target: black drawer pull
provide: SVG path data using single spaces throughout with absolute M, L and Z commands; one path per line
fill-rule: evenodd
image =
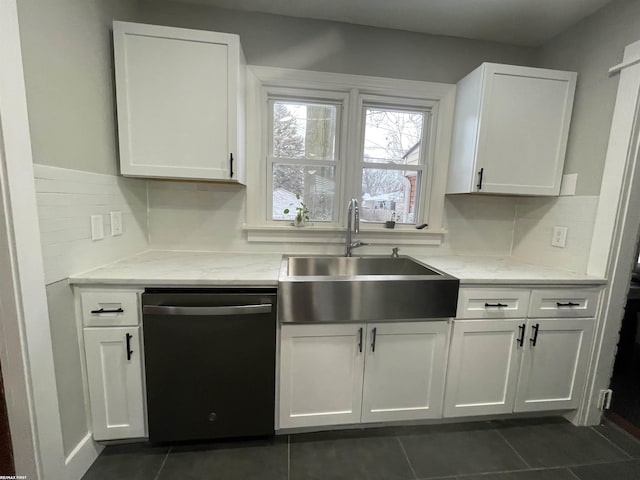
M 522 323 L 524 324 L 519 325 L 519 337 L 517 341 L 518 345 L 521 347 L 523 347 L 526 328 L 526 324 Z
M 509 306 L 507 304 L 503 304 L 499 302 L 495 304 L 485 303 L 485 308 L 492 307 L 496 307 L 500 308 Z
M 530 338 L 531 346 L 534 347 L 536 346 L 538 337 L 539 328 L 540 324 L 536 324 L 532 326 L 532 332 L 533 336 L 534 337 Z
M 127 359 L 128 361 L 132 359 L 131 358 L 133 352 L 131 349 L 131 341 L 132 335 L 128 333 L 126 333 L 126 341 Z
M 363 328 L 359 328 L 358 335 L 359 335 L 358 348 L 360 353 L 362 352 L 363 342 Z
M 91 314 L 95 314 L 112 313 L 124 313 L 124 310 L 121 308 L 113 309 L 109 309 L 100 308 L 100 309 L 91 311 Z
M 230 157 L 230 178 L 233 178 L 234 174 L 233 167 L 234 158 L 233 160 L 233 155 L 231 152 Z
M 581 305 L 578 303 L 574 303 L 570 301 L 566 303 L 557 302 L 557 307 L 575 307 Z

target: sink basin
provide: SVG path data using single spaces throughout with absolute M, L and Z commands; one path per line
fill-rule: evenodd
M 365 275 L 385 275 L 396 276 L 419 275 L 439 275 L 439 273 L 407 257 L 392 258 L 388 257 L 288 257 L 288 276 L 318 276 L 349 277 Z
M 278 297 L 278 317 L 281 322 L 290 323 L 390 321 L 454 318 L 456 311 L 459 283 L 457 279 L 407 256 L 395 258 L 383 256 L 346 257 L 336 256 L 284 256 L 280 271 Z

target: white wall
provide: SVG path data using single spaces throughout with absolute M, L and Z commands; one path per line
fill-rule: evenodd
M 112 20 L 135 20 L 136 2 L 131 0 L 57 0 L 53 1 L 31 0 L 19 0 L 18 9 L 34 163 L 112 174 L 118 173 L 117 161 L 111 35 Z
M 594 14 L 588 17 L 550 41 L 539 50 L 537 64 L 542 67 L 564 69 L 578 72 L 578 80 L 571 127 L 567 150 L 565 173 L 579 173 L 577 195 L 599 195 L 619 75 L 609 76 L 608 69 L 621 61 L 624 47 L 640 38 L 640 3 L 636 0 L 615 0 Z
M 531 65 L 535 60 L 535 52 L 533 48 L 511 46 L 497 43 L 431 35 L 320 20 L 295 18 L 276 15 L 236 11 L 199 5 L 154 0 L 140 2 L 138 17 L 141 22 L 234 33 L 240 35 L 248 64 L 308 70 L 376 76 L 448 83 L 455 83 L 484 61 Z

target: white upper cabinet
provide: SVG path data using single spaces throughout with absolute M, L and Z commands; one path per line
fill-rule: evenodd
M 479 193 L 525 195 L 558 195 L 560 186 L 577 77 L 577 73 L 516 66 L 485 63 L 458 82 L 447 193 Z
M 245 81 L 245 62 L 238 35 L 122 22 L 114 22 L 114 45 L 121 173 L 126 176 L 211 180 L 244 183 Z

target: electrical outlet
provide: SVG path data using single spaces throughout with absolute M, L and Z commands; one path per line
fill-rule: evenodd
M 91 237 L 93 241 L 104 239 L 104 230 L 103 215 L 91 215 Z
M 114 236 L 122 235 L 123 231 L 122 214 L 119 210 L 110 212 L 111 230 L 111 235 Z
M 566 244 L 568 229 L 567 227 L 561 227 L 555 226 L 557 227 L 553 227 L 553 231 L 552 236 L 551 245 L 557 247 L 562 248 L 566 247 Z

